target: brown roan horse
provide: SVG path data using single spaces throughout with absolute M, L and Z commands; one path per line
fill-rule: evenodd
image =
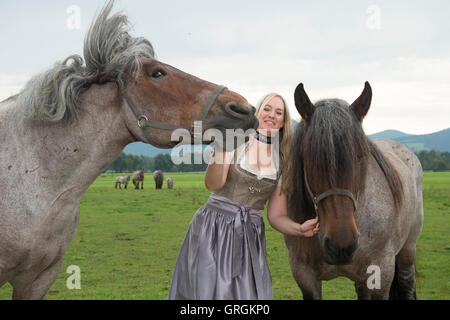
M 159 147 L 171 148 L 179 142 L 170 140 L 174 128 L 187 128 L 186 133 L 196 120 L 203 120 L 203 131 L 212 128 L 239 128 L 244 130 L 258 126 L 253 109 L 242 96 L 225 88 L 190 75 L 155 59 L 152 45 L 146 39 L 130 37 L 126 15 L 119 13 L 109 16 L 113 3 L 109 2 L 101 11 L 89 29 L 84 46 L 84 60 L 76 55 L 56 64 L 49 70 L 32 78 L 20 93 L 0 103 L 0 178 L 2 185 L 0 196 L 0 286 L 7 282 L 13 286 L 13 299 L 42 299 L 60 272 L 63 256 L 75 234 L 79 219 L 80 209 L 79 202 L 88 187 L 117 157 L 128 143 L 138 141 L 147 142 Z
M 367 82 L 360 97 L 349 106 L 345 101 L 337 99 L 325 99 L 312 104 L 301 83 L 295 91 L 295 104 L 302 119 L 295 132 L 291 154 L 290 173 L 287 177 L 285 191 L 288 195 L 289 216 L 297 221 L 302 222 L 318 215 L 320 224 L 320 235 L 310 238 L 286 236 L 285 240 L 289 251 L 291 269 L 305 299 L 322 299 L 321 281 L 343 276 L 354 281 L 358 299 L 415 299 L 415 265 L 416 243 L 421 231 L 423 219 L 422 188 L 422 171 L 420 163 L 414 153 L 398 143 L 386 140 L 370 140 L 364 133 L 361 123 L 371 104 L 372 90 Z

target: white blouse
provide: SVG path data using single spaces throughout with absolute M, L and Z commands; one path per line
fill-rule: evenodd
M 258 170 L 257 165 L 253 168 L 249 166 L 248 159 L 248 150 L 252 145 L 256 139 L 252 136 L 246 147 L 241 154 L 241 155 L 237 161 L 239 166 L 245 171 L 250 173 L 254 175 L 259 179 L 263 179 L 264 178 L 272 180 L 277 180 L 278 172 L 278 165 L 279 161 L 278 159 L 279 155 L 277 154 L 277 150 L 272 150 L 272 160 L 275 165 L 275 170 L 270 170 L 273 172 L 266 172 L 269 170 Z M 232 160 L 234 157 L 235 149 L 230 153 Z M 282 177 L 280 177 L 278 182 L 278 186 L 281 186 Z

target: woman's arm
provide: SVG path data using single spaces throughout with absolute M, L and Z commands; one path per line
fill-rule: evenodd
M 288 217 L 287 212 L 287 198 L 281 191 L 281 186 L 277 186 L 276 190 L 270 195 L 269 202 L 267 212 L 269 222 L 273 228 L 284 234 L 289 235 L 301 236 L 310 237 L 318 233 L 319 227 L 318 219 L 317 218 L 305 221 L 303 224 L 299 224 Z
M 224 185 L 226 181 L 230 165 L 234 152 L 222 152 L 216 149 L 212 155 L 210 163 L 207 168 L 205 175 L 205 185 L 208 190 L 213 191 L 221 189 Z

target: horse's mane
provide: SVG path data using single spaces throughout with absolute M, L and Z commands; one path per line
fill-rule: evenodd
M 303 159 L 307 159 L 307 165 L 312 171 L 322 173 L 308 179 L 319 179 L 333 188 L 342 188 L 341 181 L 350 181 L 356 177 L 355 166 L 359 163 L 361 167 L 359 179 L 359 191 L 363 191 L 366 176 L 368 159 L 370 154 L 374 157 L 384 173 L 386 177 L 397 207 L 401 205 L 401 185 L 398 175 L 395 170 L 385 158 L 376 146 L 365 134 L 360 123 L 345 101 L 337 99 L 328 99 L 319 101 L 315 104 L 316 108 L 309 124 L 302 120 L 297 127 L 292 142 L 289 171 L 287 178 L 283 186 L 283 192 L 289 196 L 289 212 L 296 221 L 302 222 L 315 217 L 314 209 L 308 200 L 305 189 L 303 169 L 305 163 Z
M 115 1 L 109 1 L 102 9 L 90 27 L 84 42 L 84 59 L 78 55 L 72 55 L 61 62 L 57 62 L 52 68 L 31 78 L 22 91 L 18 96 L 17 104 L 23 106 L 23 114 L 26 119 L 48 122 L 66 121 L 70 123 L 76 120 L 79 109 L 79 96 L 89 88 L 92 83 L 101 83 L 109 81 L 121 81 L 121 77 L 127 68 L 136 77 L 141 69 L 140 57 L 154 58 L 154 51 L 150 42 L 143 38 L 133 38 L 128 33 L 130 28 L 127 17 L 124 13 L 119 12 L 108 18 Z

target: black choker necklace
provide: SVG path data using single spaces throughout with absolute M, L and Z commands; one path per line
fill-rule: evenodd
M 271 144 L 271 138 L 270 136 L 266 136 L 262 134 L 257 131 L 256 132 L 256 139 L 259 141 L 267 144 Z

